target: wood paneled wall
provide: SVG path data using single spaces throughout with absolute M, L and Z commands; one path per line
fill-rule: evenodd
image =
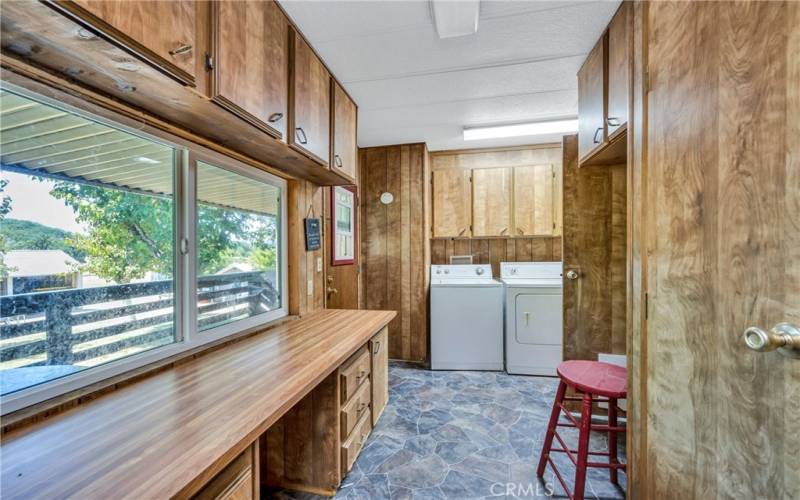
M 492 264 L 493 275 L 499 276 L 499 262 L 557 261 L 561 261 L 562 251 L 562 240 L 560 236 L 554 237 L 545 237 L 489 238 L 456 238 L 450 239 L 438 238 L 430 240 L 431 250 L 431 264 L 449 264 L 450 257 L 456 255 L 471 255 L 475 264 Z
M 289 313 L 301 316 L 325 307 L 325 295 L 324 272 L 317 270 L 317 259 L 323 259 L 320 263 L 324 264 L 326 250 L 324 228 L 322 227 L 322 248 L 307 253 L 305 245 L 304 219 L 311 217 L 323 219 L 324 211 L 324 188 L 305 180 L 290 180 L 288 184 L 287 203 L 288 233 L 288 249 Z
M 427 239 L 430 232 L 430 178 L 427 147 L 423 144 L 405 145 L 367 148 L 359 150 L 362 199 L 361 203 L 363 304 L 366 309 L 396 310 L 399 314 L 389 325 L 389 356 L 394 359 L 425 361 L 428 355 L 428 292 L 430 257 Z M 380 194 L 390 192 L 395 200 L 387 206 L 380 201 Z

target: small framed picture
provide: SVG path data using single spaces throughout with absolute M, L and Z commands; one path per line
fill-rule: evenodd
M 357 191 L 355 186 L 336 186 L 332 188 L 331 205 L 331 212 L 332 216 L 331 231 L 332 258 L 331 266 L 356 264 L 357 227 L 356 214 L 357 210 L 356 195 Z

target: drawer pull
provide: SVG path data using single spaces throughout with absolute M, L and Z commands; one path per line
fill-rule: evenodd
M 270 123 L 274 123 L 278 121 L 283 117 L 283 113 L 278 112 L 271 114 L 268 118 L 268 122 Z
M 368 405 L 366 403 L 362 402 L 361 402 L 357 410 L 356 415 L 357 413 L 357 418 L 359 418 Z
M 297 138 L 299 143 L 304 145 L 308 142 L 306 134 L 302 128 L 300 127 L 296 127 L 296 136 Z
M 593 141 L 595 144 L 599 144 L 601 141 L 597 136 L 599 132 L 602 132 L 603 128 L 604 127 L 598 127 L 594 135 L 593 140 Z
M 363 370 L 362 369 L 356 377 L 356 379 L 360 384 L 361 379 L 365 376 L 366 372 Z
M 380 352 L 380 341 L 376 341 L 374 347 L 373 354 L 377 354 L 376 355 Z
M 189 52 L 193 49 L 192 45 L 188 44 L 181 44 L 180 46 L 176 48 L 169 51 L 169 55 L 175 56 L 185 54 Z

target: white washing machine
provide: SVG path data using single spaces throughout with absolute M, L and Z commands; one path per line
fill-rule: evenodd
M 503 370 L 503 284 L 492 278 L 491 264 L 479 265 L 431 265 L 431 368 L 435 370 Z
M 563 325 L 563 303 L 562 262 L 515 262 L 501 264 L 501 280 L 505 286 L 505 359 L 507 372 L 513 374 L 556 376 L 556 369 L 562 361 Z

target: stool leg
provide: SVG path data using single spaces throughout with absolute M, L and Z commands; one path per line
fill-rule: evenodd
M 539 463 L 537 470 L 537 477 L 542 478 L 544 475 L 545 469 L 552 445 L 557 423 L 560 415 L 560 405 L 563 401 L 567 387 L 565 383 L 561 381 L 557 390 L 546 434 L 543 445 Z
M 589 393 L 584 393 L 582 403 L 581 418 L 579 424 L 579 442 L 575 481 L 574 500 L 584 500 L 584 493 L 587 468 L 592 410 L 592 395 Z
M 609 430 L 608 437 L 609 463 L 614 464 L 619 463 L 617 451 L 617 431 L 613 430 Z M 617 399 L 609 399 L 608 418 L 609 426 L 613 428 L 617 426 Z M 613 484 L 618 485 L 618 473 L 617 469 L 612 467 L 613 468 L 609 468 L 610 480 Z

